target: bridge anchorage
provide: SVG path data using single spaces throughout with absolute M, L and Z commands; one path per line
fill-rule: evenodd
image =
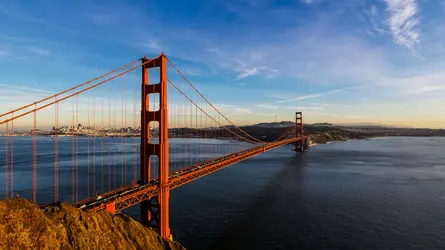
M 40 198 L 45 203 L 57 202 L 62 198 L 65 202 L 71 194 L 71 201 L 77 208 L 87 211 L 109 211 L 113 214 L 135 205 L 141 204 L 141 223 L 156 230 L 163 238 L 172 238 L 169 222 L 169 210 L 170 190 L 257 155 L 288 144 L 294 145 L 295 152 L 304 152 L 308 147 L 308 136 L 304 135 L 302 113 L 297 111 L 295 125 L 288 128 L 274 141 L 261 141 L 234 124 L 203 95 L 162 52 L 160 56 L 150 59 L 144 57 L 85 83 L 0 115 L 0 126 L 4 126 L 4 138 L 5 158 L 0 157 L 0 166 L 5 166 L 5 198 L 14 197 L 14 163 L 19 151 L 21 157 L 31 161 L 22 163 L 24 168 L 32 164 L 32 177 L 29 181 L 32 185 L 32 199 L 37 203 L 39 182 L 54 181 L 54 199 L 46 197 Z M 133 73 L 133 92 L 133 131 L 128 128 L 127 103 L 128 80 Z M 14 130 L 14 124 L 22 124 L 31 121 L 32 131 L 23 133 L 32 139 L 13 138 L 18 134 Z M 38 128 L 37 117 L 48 125 L 47 118 L 52 116 L 54 123 L 53 129 L 44 133 Z M 177 86 L 167 74 L 168 63 L 186 84 Z M 22 145 L 30 141 L 33 151 L 13 150 L 15 146 L 20 146 L 14 141 L 20 141 Z M 149 83 L 149 72 L 152 69 L 159 72 L 159 82 Z M 142 69 L 141 78 L 140 115 L 136 108 L 139 104 L 138 94 L 139 76 L 139 69 Z M 39 167 L 40 160 L 45 160 L 46 167 L 53 164 L 53 171 Z M 71 110 L 72 113 L 59 118 L 59 105 L 61 110 Z M 71 187 L 71 193 L 65 188 L 65 193 L 59 193 L 59 184 Z M 49 158 L 50 143 L 54 145 L 54 161 Z M 59 167 L 69 174 L 62 175 L 64 181 L 59 183 Z M 54 174 L 53 181 L 36 173 L 41 169 L 46 176 Z M 116 96 L 122 97 L 121 107 L 116 108 Z M 140 124 L 140 145 L 135 136 L 139 136 L 136 127 Z M 206 143 L 196 142 L 196 138 L 203 138 Z M 60 121 L 73 124 L 60 126 Z M 119 113 L 123 122 L 119 128 Z M 40 134 L 52 138 L 39 138 Z M 27 153 L 34 157 L 23 157 Z M 70 136 L 64 139 L 58 136 Z M 140 152 L 137 152 L 138 143 Z M 41 149 L 44 153 L 38 154 Z

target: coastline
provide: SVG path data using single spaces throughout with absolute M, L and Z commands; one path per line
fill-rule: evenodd
M 342 130 L 331 130 L 333 131 L 320 132 L 310 133 L 309 145 L 310 147 L 322 144 L 328 144 L 333 142 L 344 141 L 359 139 L 361 140 L 365 139 L 369 139 L 373 137 L 371 136 L 365 136 L 364 134 Z

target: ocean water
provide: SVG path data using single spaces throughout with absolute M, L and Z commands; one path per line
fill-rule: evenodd
M 394 137 L 368 140 L 354 140 L 315 146 L 303 154 L 294 154 L 290 145 L 282 147 L 234 165 L 171 191 L 170 223 L 174 239 L 180 242 L 188 249 L 444 249 L 445 242 L 445 138 L 420 138 Z M 33 147 L 23 141 L 22 147 L 16 144 L 16 154 L 23 154 L 15 162 L 15 191 L 24 196 L 30 195 L 32 169 L 26 156 Z M 61 183 L 60 188 L 62 199 L 71 201 L 71 154 L 67 152 L 60 159 L 63 163 L 59 171 Z M 39 201 L 50 201 L 53 197 L 51 182 L 53 167 L 49 164 L 38 171 Z M 123 211 L 134 218 L 139 219 L 139 207 L 134 207 Z M 0 156 L 0 183 L 4 184 L 4 167 Z M 80 154 L 79 161 L 85 163 L 86 154 Z M 211 144 L 225 144 L 229 142 L 214 140 Z M 128 153 L 129 167 L 133 156 Z M 0 184 L 0 191 L 4 193 L 5 186 Z M 79 163 L 81 175 L 86 173 Z M 4 153 L 4 148 L 0 148 L 0 155 Z M 131 176 L 131 167 L 126 175 Z M 48 153 L 52 144 L 48 143 Z M 201 143 L 198 139 L 192 143 Z M 44 156 L 41 165 L 45 165 Z M 121 142 L 117 139 L 116 146 Z M 80 180 L 82 186 L 86 184 Z

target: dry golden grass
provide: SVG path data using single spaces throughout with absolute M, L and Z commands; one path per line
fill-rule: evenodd
M 113 215 L 107 212 L 83 212 L 65 203 L 57 203 L 42 210 L 32 202 L 21 198 L 5 200 L 0 201 L 0 249 L 105 249 L 109 250 L 114 249 L 151 249 L 155 250 L 166 249 L 176 250 L 185 249 L 178 243 L 163 239 L 154 231 L 143 226 L 138 222 L 125 215 Z

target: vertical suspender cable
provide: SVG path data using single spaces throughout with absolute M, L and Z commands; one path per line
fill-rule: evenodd
M 107 131 L 108 135 L 107 142 L 108 140 L 108 191 L 112 190 L 111 189 L 111 160 L 110 147 L 111 133 L 111 88 L 109 84 L 108 93 L 108 127 Z
M 93 197 L 96 197 L 96 98 L 94 94 L 93 99 L 93 178 Z
M 87 146 L 88 155 L 87 172 L 87 192 L 88 198 L 92 197 L 90 195 L 90 138 L 91 134 L 90 117 L 90 98 L 88 98 L 87 110 L 88 114 L 88 127 Z
M 79 128 L 80 130 L 79 125 L 79 95 L 76 95 L 76 202 L 78 202 L 79 190 L 79 180 L 78 182 L 79 176 L 78 177 L 79 170 L 79 156 L 78 158 L 79 150 Z
M 58 103 L 56 103 L 55 106 L 55 121 L 54 140 L 54 145 L 55 157 L 54 170 L 55 194 L 54 199 L 56 203 L 58 200 L 58 132 L 59 128 L 58 121 Z M 57 97 L 54 98 L 57 99 Z
M 74 97 L 72 100 L 72 126 L 71 130 L 72 146 L 72 162 L 71 177 L 72 195 L 72 203 L 74 203 L 75 197 L 75 192 L 74 181 L 75 183 L 74 175 L 75 169 L 74 171 L 75 159 L 75 133 L 74 118 L 75 116 L 74 111 L 75 113 L 74 104 Z
M 9 127 L 8 129 L 9 124 L 7 123 L 6 122 L 5 129 L 5 142 L 6 146 L 5 150 L 6 154 L 5 161 L 5 182 L 6 187 L 5 188 L 5 198 L 8 199 L 8 194 L 9 178 L 8 167 L 9 161 L 8 163 L 9 153 L 9 144 L 8 140 L 9 134 Z
M 36 139 L 37 133 L 37 114 L 35 110 L 33 113 L 34 114 L 33 129 L 33 172 L 33 200 L 36 204 L 37 202 L 37 196 L 36 192 L 37 186 L 36 180 L 37 162 L 37 141 L 36 143 L 37 137 Z M 36 104 L 35 107 L 36 109 Z
M 101 128 L 102 135 L 101 133 L 101 156 L 102 160 L 101 161 L 102 165 L 101 174 L 101 192 L 105 192 L 104 185 L 104 147 L 105 128 L 104 123 L 104 101 L 102 97 L 101 117 L 102 115 Z
M 14 150 L 15 134 L 14 125 L 14 121 L 13 119 L 11 123 L 12 129 L 11 146 L 11 170 L 10 168 L 11 176 L 11 198 L 15 197 L 14 196 Z M 12 112 L 12 119 L 14 116 L 14 112 Z

